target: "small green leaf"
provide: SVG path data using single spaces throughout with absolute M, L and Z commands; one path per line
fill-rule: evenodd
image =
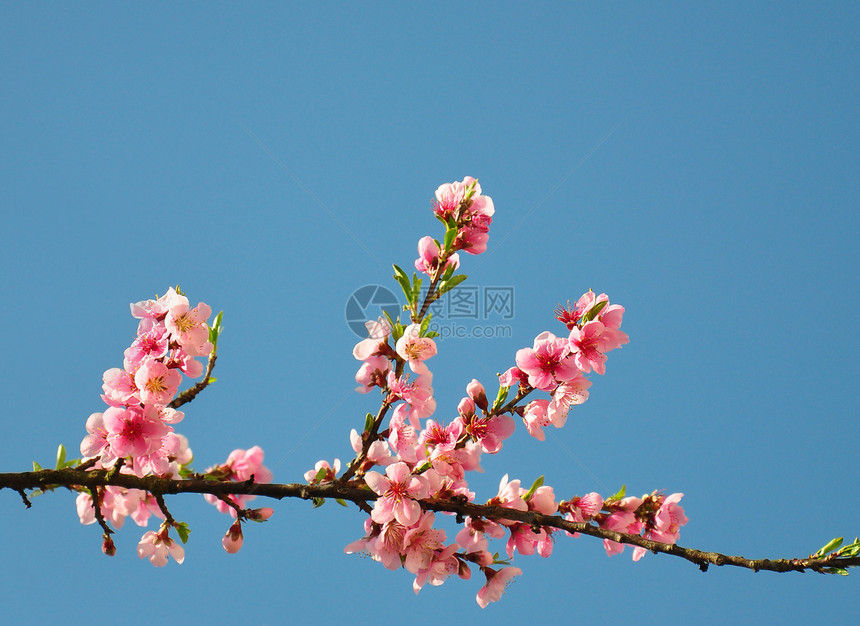
M 340 505 L 348 508 L 348 505 L 344 500 L 340 498 L 335 498 L 336 502 Z
M 821 570 L 824 573 L 832 574 L 837 575 L 848 576 L 849 572 L 846 569 L 837 567 L 834 567 Z
M 444 239 L 444 249 L 447 250 L 451 249 L 451 247 L 456 237 L 458 232 L 458 228 L 447 228 Z
M 40 464 L 35 461 L 33 461 L 33 465 L 34 471 L 40 471 L 43 469 Z
M 813 558 L 820 558 L 829 553 L 837 549 L 842 545 L 843 541 L 843 537 L 838 537 L 831 540 L 816 552 L 813 556 Z
M 608 498 L 607 498 L 606 502 L 614 502 L 619 500 L 625 497 L 626 489 L 626 485 L 622 485 L 619 491 Z
M 394 265 L 395 274 L 394 277 L 399 284 L 407 300 L 411 305 L 414 301 L 411 297 L 412 289 L 408 276 L 398 265 Z
M 62 469 L 65 462 L 65 456 L 66 452 L 63 444 L 58 445 L 56 460 L 56 465 L 55 469 Z
M 527 492 L 523 497 L 523 501 L 524 500 L 528 501 L 535 492 L 539 488 L 544 484 L 544 475 L 540 475 L 534 482 L 530 488 Z
M 418 277 L 417 273 L 413 273 L 412 292 L 412 296 L 410 302 L 416 305 L 420 296 L 421 288 L 423 281 L 420 277 Z
M 431 339 L 439 336 L 439 333 L 435 331 L 427 331 L 427 332 L 424 336 Z
M 469 277 L 466 275 L 456 275 L 445 281 L 440 283 L 439 286 L 438 293 L 441 295 L 446 293 L 454 288 L 460 284 Z
M 428 332 L 428 328 L 431 321 L 432 315 L 429 311 L 424 318 L 421 323 L 419 336 L 426 337 L 426 333 Z
M 371 432 L 375 419 L 371 413 L 367 413 L 365 422 L 364 431 L 367 432 Z
M 600 312 L 606 305 L 609 300 L 605 300 L 598 303 L 591 308 L 582 318 L 581 323 L 584 324 L 595 319 Z
M 174 524 L 174 528 L 175 528 L 179 537 L 183 544 L 187 543 L 189 536 L 191 531 L 187 523 L 183 522 L 179 522 Z
M 491 412 L 502 406 L 508 395 L 509 387 L 500 387 L 496 398 L 492 405 Z
M 222 331 L 222 327 L 221 323 L 222 321 L 223 311 L 220 311 L 216 316 L 212 323 L 209 327 L 209 340 L 213 346 L 213 350 L 217 348 L 218 339 Z
M 318 508 L 322 506 L 325 502 L 325 498 L 315 497 L 312 500 L 314 508 Z

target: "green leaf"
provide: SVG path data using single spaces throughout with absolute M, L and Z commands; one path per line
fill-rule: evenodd
M 439 336 L 439 333 L 435 331 L 427 331 L 427 332 L 424 336 L 431 339 Z
M 34 471 L 40 471 L 43 469 L 40 464 L 35 461 L 33 461 L 33 465 Z
M 584 324 L 595 319 L 600 312 L 606 305 L 608 303 L 608 299 L 600 302 L 591 308 L 582 318 L 581 323 Z
M 412 297 L 410 300 L 416 307 L 417 305 L 420 294 L 421 288 L 423 281 L 420 277 L 418 277 L 417 273 L 413 273 Z
M 319 469 L 314 478 L 314 482 L 319 483 L 327 474 L 328 469 L 323 467 Z
M 619 500 L 625 497 L 626 489 L 626 485 L 622 485 L 619 491 L 608 498 L 605 502 L 614 502 Z
M 213 350 L 217 348 L 218 339 L 222 331 L 222 326 L 221 324 L 223 315 L 223 311 L 220 311 L 216 316 L 212 323 L 209 327 L 209 340 L 213 346 Z
M 444 239 L 444 249 L 450 249 L 455 239 L 459 229 L 455 228 L 447 228 Z
M 395 272 L 394 278 L 397 280 L 408 302 L 412 305 L 413 301 L 411 297 L 412 291 L 412 287 L 408 277 L 404 270 L 397 265 L 393 265 Z
M 469 277 L 466 275 L 458 275 L 450 277 L 450 279 L 440 283 L 439 286 L 438 293 L 441 295 L 446 293 L 460 284 Z
M 314 508 L 318 508 L 322 506 L 325 502 L 325 498 L 315 497 L 312 500 Z
M 340 505 L 348 508 L 348 505 L 344 500 L 340 498 L 335 498 L 336 502 Z
M 426 333 L 428 332 L 428 328 L 431 321 L 432 315 L 429 311 L 424 318 L 421 323 L 419 336 L 426 337 Z
M 491 412 L 502 406 L 506 399 L 509 391 L 509 387 L 500 387 L 496 398 L 492 405 Z
M 848 576 L 849 572 L 846 569 L 837 567 L 831 567 L 833 568 L 822 569 L 821 572 L 825 573 L 837 575 Z
M 530 488 L 527 492 L 523 497 L 523 501 L 524 500 L 528 501 L 538 488 L 540 488 L 544 483 L 544 475 L 540 475 L 534 482 Z
M 364 431 L 367 432 L 371 432 L 375 419 L 371 413 L 367 413 L 365 422 Z
M 179 537 L 183 544 L 187 543 L 189 536 L 191 531 L 187 523 L 183 522 L 179 522 L 174 524 L 174 528 L 175 528 Z
M 65 456 L 66 452 L 63 444 L 58 445 L 56 460 L 56 465 L 55 469 L 59 470 L 63 468 L 65 461 Z
M 843 541 L 843 537 L 838 537 L 831 540 L 816 552 L 813 556 L 813 558 L 820 558 L 829 553 L 837 549 L 842 545 Z

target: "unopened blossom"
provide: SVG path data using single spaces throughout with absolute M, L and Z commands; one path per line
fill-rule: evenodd
M 485 608 L 489 603 L 499 601 L 507 586 L 513 577 L 521 575 L 522 571 L 518 568 L 514 567 L 505 567 L 500 570 L 494 570 L 488 567 L 481 568 L 487 579 L 486 584 L 480 589 L 476 597 L 477 602 L 481 608 Z
M 241 527 L 241 523 L 237 520 L 230 527 L 222 540 L 222 545 L 225 551 L 231 554 L 235 554 L 241 549 L 243 542 L 243 535 Z
M 579 373 L 576 362 L 570 355 L 571 349 L 567 340 L 557 337 L 548 331 L 544 331 L 535 338 L 533 348 L 526 348 L 518 350 L 516 356 L 516 364 L 528 377 L 528 382 L 531 386 L 544 391 L 551 391 L 560 383 L 575 378 Z
M 402 462 L 398 462 L 387 467 L 385 475 L 372 471 L 365 474 L 365 480 L 368 486 L 381 497 L 376 500 L 371 516 L 376 523 L 383 524 L 393 519 L 405 526 L 410 526 L 417 522 L 421 513 L 421 508 L 416 500 L 428 497 L 426 482 L 422 477 L 413 475 L 408 465 Z
M 108 446 L 107 437 L 107 431 L 104 426 L 103 419 L 103 413 L 93 413 L 88 418 L 86 424 L 86 429 L 89 434 L 81 441 L 80 450 L 83 457 L 92 457 L 99 456 L 103 449 Z
M 484 387 L 477 379 L 474 379 L 467 385 L 466 390 L 468 395 L 473 401 L 476 407 L 485 412 L 488 408 L 488 402 Z
M 168 554 L 180 565 L 184 560 L 184 549 L 180 544 L 174 541 L 168 536 L 166 527 L 163 527 L 158 533 L 151 531 L 146 532 L 139 543 L 137 549 L 138 554 L 140 558 L 148 558 L 153 565 L 157 567 L 162 567 L 166 565 L 168 560 Z

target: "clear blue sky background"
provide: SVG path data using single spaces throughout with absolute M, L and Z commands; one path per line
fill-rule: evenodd
M 214 4 L 4 3 L 0 11 L 0 179 L 3 401 L 1 471 L 27 470 L 34 459 L 49 463 L 59 442 L 76 450 L 89 413 L 101 410 L 101 373 L 119 364 L 136 328 L 127 305 L 176 285 L 225 314 L 217 384 L 189 406 L 180 430 L 189 437 L 200 469 L 223 460 L 233 448 L 261 444 L 278 482 L 297 482 L 318 458 L 349 458 L 348 434 L 378 399 L 353 393 L 355 338 L 344 319 L 351 292 L 367 283 L 392 286 L 390 264 L 411 265 L 420 236 L 441 234 L 428 206 L 438 184 L 476 175 L 497 206 L 487 256 L 463 259 L 472 286 L 513 287 L 515 308 L 507 337 L 447 339 L 433 362 L 440 418 L 448 421 L 472 376 L 489 384 L 541 330 L 561 331 L 551 309 L 591 287 L 625 306 L 630 345 L 610 355 L 606 377 L 593 376 L 592 398 L 541 445 L 520 429 L 474 483 L 480 501 L 491 497 L 504 472 L 529 483 L 541 473 L 561 497 L 628 486 L 629 493 L 682 491 L 688 518 L 681 544 L 753 557 L 807 556 L 834 536 L 860 534 L 857 386 L 858 373 L 858 9 L 856 3 L 627 3 L 335 4 Z M 195 497 L 168 497 L 172 513 L 193 528 L 184 565 L 155 569 L 134 554 L 141 530 L 130 522 L 119 532 L 115 559 L 101 555 L 99 529 L 79 524 L 68 492 L 39 498 L 26 511 L 15 492 L 0 492 L 3 613 L 8 623 L 88 623 L 101 617 L 142 624 L 158 616 L 179 623 L 338 623 L 364 615 L 457 623 L 631 619 L 638 623 L 850 622 L 860 576 L 781 575 L 714 568 L 705 575 L 684 561 L 663 556 L 607 558 L 598 540 L 560 538 L 552 558 L 516 557 L 524 572 L 499 603 L 482 612 L 473 599 L 482 581 L 452 581 L 414 596 L 409 575 L 342 552 L 362 531 L 363 514 L 330 503 L 317 511 L 301 500 L 276 503 L 272 521 L 249 529 L 243 550 L 233 557 L 219 547 L 229 520 Z

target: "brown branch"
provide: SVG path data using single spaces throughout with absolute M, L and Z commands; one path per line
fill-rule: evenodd
M 205 388 L 210 384 L 211 374 L 217 360 L 217 356 L 214 350 L 210 355 L 207 362 L 207 367 L 203 379 L 191 387 L 181 392 L 173 401 L 168 404 L 168 408 L 176 409 L 185 404 L 190 402 Z
M 156 494 L 196 493 L 223 496 L 230 494 L 256 495 L 278 499 L 293 497 L 308 500 L 316 498 L 337 498 L 357 503 L 365 512 L 369 507 L 367 503 L 379 497 L 359 481 L 326 483 L 321 485 L 227 482 L 198 479 L 176 480 L 151 476 L 139 477 L 128 474 L 117 474 L 109 477 L 105 470 L 84 471 L 68 468 L 66 469 L 16 473 L 0 473 L 0 489 L 7 488 L 20 492 L 26 489 L 52 489 L 58 486 L 91 490 L 108 485 L 144 490 Z M 520 511 L 492 505 L 482 505 L 456 500 L 423 500 L 419 502 L 425 510 L 456 513 L 461 516 L 523 522 L 532 525 L 584 534 L 644 548 L 654 553 L 662 553 L 682 558 L 698 565 L 705 572 L 711 564 L 719 566 L 729 565 L 758 571 L 762 570 L 778 572 L 799 571 L 824 571 L 830 568 L 860 566 L 860 557 L 833 557 L 790 559 L 754 559 L 698 550 L 650 540 L 638 535 L 631 535 L 601 528 L 592 524 L 571 522 L 560 517 Z

